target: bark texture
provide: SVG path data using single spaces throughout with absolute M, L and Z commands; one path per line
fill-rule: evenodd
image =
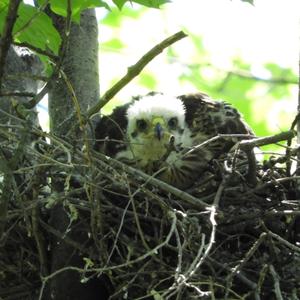
M 98 63 L 98 28 L 94 10 L 87 10 L 82 13 L 80 24 L 72 24 L 69 36 L 67 50 L 62 65 L 62 71 L 67 75 L 67 80 L 71 85 L 74 90 L 75 94 L 80 106 L 81 112 L 86 112 L 88 108 L 96 103 L 99 99 L 99 86 Z M 49 93 L 49 103 L 50 125 L 51 132 L 62 137 L 68 136 L 70 138 L 75 134 L 70 131 L 74 126 L 77 121 L 74 115 L 75 109 L 71 91 L 68 87 L 64 78 L 60 77 L 56 85 Z
M 76 147 L 81 147 L 81 132 L 78 128 L 78 115 L 76 115 L 75 102 L 78 101 L 81 113 L 85 113 L 91 105 L 94 105 L 99 99 L 98 56 L 98 28 L 94 10 L 87 10 L 82 13 L 80 24 L 72 24 L 69 36 L 68 44 L 65 56 L 62 62 L 62 70 L 66 76 L 61 76 L 54 87 L 49 94 L 49 104 L 50 126 L 51 133 L 64 139 L 66 139 Z M 80 232 L 80 224 L 78 224 L 78 230 L 67 232 L 70 224 L 70 219 L 63 205 L 58 205 L 52 210 L 51 221 L 51 225 L 62 235 L 51 240 L 51 264 L 50 271 L 52 273 L 59 269 L 69 266 L 77 266 L 82 267 L 83 263 L 83 259 L 77 251 L 65 241 L 65 237 L 71 239 L 79 244 L 81 244 L 88 239 L 87 232 Z M 62 300 L 75 299 L 100 299 L 97 291 L 97 287 L 92 279 L 85 284 L 81 284 L 79 274 L 73 271 L 66 271 L 56 276 L 50 281 L 46 290 L 46 295 L 48 299 Z M 64 190 L 64 183 L 60 180 L 53 179 L 53 192 Z M 62 25 L 60 20 L 58 28 Z
M 13 184 L 18 184 L 18 177 L 14 176 L 13 171 L 17 169 L 24 156 L 24 145 L 32 142 L 32 136 L 24 133 L 23 123 L 20 120 L 15 108 L 18 103 L 25 103 L 30 99 L 26 97 L 14 96 L 0 96 L 0 120 L 1 128 L 5 133 L 5 129 L 12 134 L 16 134 L 19 139 L 19 149 L 4 150 L 2 143 L 8 138 L 6 134 L 0 136 L 1 150 L 0 159 L 2 162 L 0 168 L 0 181 L 3 185 L 3 189 L 0 198 L 0 240 L 6 225 L 7 209 L 11 197 L 11 193 Z M 7 45 L 9 48 L 3 68 L 4 75 L 2 79 L 2 93 L 8 93 L 17 91 L 23 93 L 37 93 L 37 82 L 29 77 L 31 75 L 36 74 L 41 71 L 41 65 L 38 59 L 30 52 L 28 50 Z M 37 124 L 37 115 L 34 109 L 28 116 L 28 121 Z M 17 124 L 20 127 L 12 127 Z M 13 126 L 9 128 L 5 126 Z

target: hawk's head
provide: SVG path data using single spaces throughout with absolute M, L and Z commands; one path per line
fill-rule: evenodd
M 184 139 L 186 127 L 185 118 L 185 108 L 181 100 L 177 98 L 160 94 L 152 94 L 143 97 L 133 102 L 129 107 L 127 111 L 127 117 L 128 121 L 127 130 L 127 135 L 130 145 L 129 151 L 131 151 L 133 156 L 142 168 L 147 167 L 152 163 L 161 159 L 167 151 L 172 136 L 175 146 L 179 147 L 183 143 L 185 143 Z

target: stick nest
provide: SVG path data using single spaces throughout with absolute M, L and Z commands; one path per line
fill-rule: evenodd
M 9 162 L 3 177 L 1 197 L 10 190 L 7 206 L 3 211 L 1 221 L 2 230 L 0 253 L 0 299 L 32 299 L 33 295 L 38 295 L 42 300 L 45 286 L 57 276 L 69 271 L 78 273 L 82 284 L 86 284 L 92 280 L 101 280 L 113 299 L 300 299 L 300 238 L 299 201 L 296 197 L 297 176 L 290 172 L 290 162 L 297 161 L 296 154 L 289 150 L 284 154 L 276 155 L 263 163 L 256 163 L 255 174 L 257 185 L 249 185 L 243 168 L 228 167 L 229 155 L 213 162 L 210 167 L 188 191 L 182 192 L 127 166 L 106 157 L 87 148 L 82 151 L 64 140 L 51 136 L 52 144 L 48 144 L 42 139 L 36 139 L 33 146 L 32 137 L 45 137 L 45 133 L 31 128 L 31 134 L 22 140 L 16 135 L 5 136 L 2 131 L 2 158 Z M 76 266 L 67 263 L 57 270 L 51 269 L 51 253 L 55 241 L 65 244 L 80 261 Z M 53 220 L 56 211 L 62 211 L 67 221 L 63 230 Z

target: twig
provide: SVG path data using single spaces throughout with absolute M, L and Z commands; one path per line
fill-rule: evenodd
M 239 273 L 243 267 L 249 260 L 254 254 L 263 241 L 266 239 L 267 235 L 264 231 L 260 236 L 259 238 L 253 245 L 245 255 L 243 259 L 240 262 L 240 263 L 233 268 L 231 273 L 227 276 L 226 281 L 227 281 L 226 290 L 226 294 L 228 297 L 229 288 L 231 288 L 233 279 L 235 275 Z M 225 297 L 226 299 L 228 298 L 226 297 Z
M 32 216 L 31 214 L 32 220 L 32 227 L 33 235 L 35 239 L 40 265 L 41 274 L 44 276 L 48 274 L 46 249 L 45 244 L 44 238 L 41 232 L 41 230 L 39 224 L 39 208 L 35 206 L 32 210 Z
M 142 228 L 140 224 L 140 222 L 137 211 L 134 196 L 134 194 L 132 194 L 129 182 L 128 181 L 127 187 L 128 185 L 128 194 L 130 201 L 132 209 L 134 215 L 134 219 L 137 227 L 137 230 L 141 239 L 142 243 L 148 252 L 150 249 L 150 248 L 146 241 Z
M 264 78 L 256 76 L 248 72 L 241 70 L 237 70 L 233 71 L 228 71 L 228 75 L 231 76 L 236 76 L 238 77 L 256 81 L 260 81 L 268 83 L 281 84 L 292 84 L 294 85 L 298 83 L 296 80 L 289 79 L 283 78 L 285 77 L 279 78 L 274 77 L 268 78 Z
M 300 247 L 296 246 L 297 245 L 292 244 L 280 236 L 276 234 L 271 231 L 262 223 L 265 231 L 268 235 L 277 240 L 282 244 L 294 251 L 300 253 Z
M 4 68 L 7 55 L 9 49 L 12 41 L 12 34 L 13 28 L 17 18 L 17 14 L 18 8 L 21 2 L 21 0 L 10 0 L 6 17 L 4 26 L 3 31 L 1 35 L 0 46 L 0 92 L 2 88 L 2 79 L 4 72 Z
M 0 97 L 12 97 L 10 96 L 19 97 L 35 97 L 36 95 L 35 93 L 27 92 L 22 92 L 10 91 L 12 92 L 8 91 L 1 91 L 0 93 Z
M 295 176 L 291 177 L 285 177 L 271 180 L 267 182 L 262 184 L 262 185 L 256 187 L 252 192 L 255 192 L 262 191 L 266 188 L 270 186 L 281 184 L 285 182 L 293 181 L 297 181 L 300 180 L 300 176 Z
M 6 220 L 7 216 L 8 204 L 10 199 L 10 195 L 12 187 L 13 175 L 6 157 L 5 156 L 1 150 L 0 155 L 0 157 L 2 162 L 0 171 L 2 175 L 4 173 L 4 177 L 2 185 L 2 193 L 0 199 L 0 245 L 5 232 Z
M 250 149 L 245 151 L 247 157 L 248 165 L 248 169 L 246 177 L 248 182 L 253 186 L 256 186 L 258 181 L 257 180 L 256 176 L 257 172 L 257 163 L 254 151 L 253 149 Z
M 241 282 L 242 282 L 246 285 L 253 290 L 257 288 L 257 284 L 249 279 L 245 276 L 242 270 L 240 272 L 236 274 L 236 278 L 237 276 Z M 210 262 L 217 267 L 219 268 L 217 269 L 222 269 L 228 271 L 228 272 L 232 272 L 232 268 L 229 266 L 225 264 L 223 264 L 217 261 L 211 257 L 208 257 L 208 261 Z
M 48 50 L 44 50 L 40 48 L 34 46 L 26 42 L 13 42 L 13 44 L 19 47 L 25 47 L 39 54 L 49 57 L 53 62 L 57 62 L 59 60 L 59 56 L 54 54 Z
M 208 256 L 210 252 L 215 241 L 216 232 L 217 224 L 215 218 L 220 200 L 225 187 L 225 179 L 223 179 L 216 193 L 213 205 L 210 208 L 210 217 L 209 217 L 212 228 L 209 241 L 203 254 L 203 250 L 205 245 L 205 236 L 203 233 L 201 240 L 201 245 L 198 250 L 196 257 L 191 264 L 187 272 L 182 276 L 178 277 L 178 284 L 175 289 L 178 290 L 183 286 L 189 286 L 189 279 L 196 274 L 197 271 L 204 262 Z M 199 292 L 204 293 L 200 289 Z
M 36 74 L 24 73 L 19 73 L 17 74 L 4 74 L 3 78 L 6 80 L 19 80 L 25 78 L 27 78 L 38 81 L 42 81 L 47 82 L 49 79 L 49 77 L 44 76 Z
M 280 287 L 279 276 L 275 270 L 274 266 L 271 264 L 269 267 L 269 269 L 274 281 L 274 291 L 276 298 L 276 300 L 284 300 L 283 296 L 282 296 Z
M 209 209 L 210 205 L 191 195 L 166 183 L 150 176 L 140 170 L 134 168 L 124 164 L 117 160 L 107 157 L 101 153 L 93 152 L 95 157 L 99 157 L 100 158 L 99 162 L 105 162 L 112 167 L 119 169 L 124 170 L 129 174 L 135 177 L 139 177 L 146 181 L 150 184 L 160 188 L 162 190 L 170 193 L 181 199 L 191 205 L 199 209 Z
M 114 85 L 107 91 L 106 91 L 97 104 L 88 110 L 87 114 L 87 118 L 89 118 L 93 115 L 99 112 L 101 108 L 105 105 L 125 86 L 134 78 L 139 75 L 146 65 L 151 61 L 165 49 L 176 42 L 183 38 L 187 36 L 183 31 L 180 31 L 171 36 L 164 40 L 160 43 L 155 46 L 138 60 L 138 62 L 132 66 L 128 68 L 126 76 L 124 76 Z
M 105 271 L 110 271 L 122 268 L 140 262 L 153 255 L 156 255 L 159 249 L 167 245 L 169 242 L 173 234 L 176 227 L 176 223 L 177 219 L 175 213 L 174 213 L 170 211 L 171 219 L 172 217 L 172 222 L 171 227 L 168 234 L 163 242 L 152 249 L 146 253 L 134 259 L 118 265 L 114 265 L 110 267 L 102 268 L 92 268 L 88 269 L 84 268 L 84 269 L 77 267 L 70 266 L 64 267 L 55 271 L 47 276 L 42 278 L 42 281 L 45 282 L 66 271 L 71 270 L 76 271 L 80 273 L 92 273 L 96 272 L 98 273 L 102 273 Z
M 266 145 L 277 143 L 281 141 L 288 140 L 296 136 L 296 132 L 292 130 L 284 132 L 282 132 L 278 134 L 271 136 L 264 137 L 260 138 L 256 138 L 249 140 L 244 140 L 240 141 L 239 145 L 242 150 L 251 149 L 255 147 L 260 147 Z
M 263 285 L 263 283 L 267 274 L 268 269 L 268 265 L 266 263 L 262 268 L 259 274 L 259 277 L 256 290 L 257 294 L 260 295 Z

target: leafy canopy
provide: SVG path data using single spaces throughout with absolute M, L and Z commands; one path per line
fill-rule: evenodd
M 68 0 L 39 0 L 36 7 L 21 2 L 18 12 L 18 17 L 13 30 L 13 38 L 14 42 L 19 42 L 28 44 L 40 49 L 49 51 L 57 56 L 61 42 L 60 35 L 52 24 L 51 18 L 43 11 L 48 5 L 51 10 L 58 15 L 66 17 L 68 13 Z M 71 13 L 71 19 L 75 22 L 79 22 L 80 18 L 80 14 L 83 9 L 100 7 L 109 10 L 111 9 L 107 0 L 71 0 L 71 5 L 70 9 Z M 127 2 L 131 3 L 134 2 L 147 7 L 158 8 L 163 4 L 169 2 L 168 0 L 114 0 L 113 2 L 120 10 Z M 0 36 L 3 31 L 8 12 L 9 0 L 0 0 Z

